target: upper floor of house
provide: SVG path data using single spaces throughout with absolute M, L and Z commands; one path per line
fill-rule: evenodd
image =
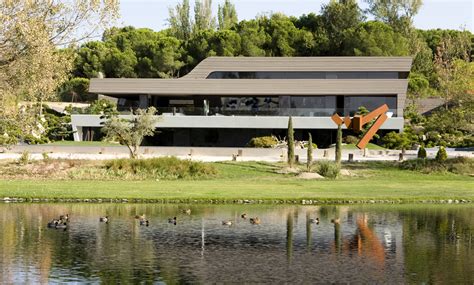
M 248 115 L 303 116 L 328 116 L 335 112 L 351 116 L 357 109 L 359 103 L 368 108 L 379 104 L 388 103 L 391 110 L 396 115 L 402 115 L 412 59 L 408 57 L 210 57 L 200 62 L 188 75 L 175 79 L 145 79 L 135 78 L 91 79 L 90 92 L 107 95 L 118 98 L 119 107 L 123 108 L 155 106 L 159 109 L 181 113 L 200 114 Z

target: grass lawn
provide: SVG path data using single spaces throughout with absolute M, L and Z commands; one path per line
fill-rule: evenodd
M 343 167 L 358 176 L 342 177 L 335 180 L 303 180 L 296 178 L 291 174 L 277 174 L 276 170 L 281 169 L 282 165 L 276 164 L 252 162 L 215 163 L 220 173 L 218 178 L 199 180 L 173 180 L 123 181 L 53 180 L 0 180 L 0 197 L 47 198 L 112 198 L 182 200 L 217 200 L 222 202 L 242 199 L 265 200 L 294 200 L 309 199 L 322 201 L 335 200 L 401 200 L 405 202 L 412 202 L 431 199 L 439 200 L 444 199 L 459 199 L 474 200 L 474 177 L 444 173 L 434 174 L 424 174 L 408 170 L 401 170 L 386 163 L 371 163 L 347 164 Z
M 119 144 L 115 143 L 106 142 L 98 141 L 56 141 L 43 145 L 62 146 L 99 146 L 103 147 L 108 146 L 120 146 Z
M 368 143 L 370 144 L 367 144 L 367 149 L 372 150 L 384 150 L 386 149 L 378 145 L 372 143 Z M 348 150 L 358 149 L 356 145 L 354 144 L 343 144 L 341 149 Z

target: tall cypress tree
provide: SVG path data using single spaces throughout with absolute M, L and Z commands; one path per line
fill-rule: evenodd
M 338 127 L 337 131 L 336 146 L 335 159 L 338 164 L 341 162 L 342 150 L 342 124 L 339 124 Z
M 292 122 L 292 118 L 291 116 L 289 117 L 287 134 L 288 140 L 288 163 L 290 167 L 292 167 L 294 163 L 295 159 L 294 148 L 294 132 Z
M 309 134 L 307 150 L 307 170 L 310 172 L 313 159 L 313 149 L 312 136 L 310 132 Z

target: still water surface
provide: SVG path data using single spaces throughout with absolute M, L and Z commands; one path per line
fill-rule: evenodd
M 87 283 L 134 283 L 146 281 L 154 283 L 274 282 L 311 283 L 344 282 L 369 283 L 474 283 L 474 254 L 473 247 L 474 225 L 474 206 L 439 206 L 406 205 L 390 206 L 282 206 L 232 205 L 228 206 L 186 205 L 82 204 L 0 204 L 0 283 L 60 283 L 64 282 Z M 46 225 L 49 220 L 65 213 L 71 215 L 68 230 L 47 229 Z M 140 226 L 134 216 L 144 213 L 150 221 L 150 227 Z M 261 225 L 252 225 L 249 220 L 240 218 L 242 213 L 261 219 Z M 99 217 L 107 215 L 111 218 L 109 224 L 99 223 Z M 310 219 L 320 217 L 320 224 L 310 224 Z M 177 225 L 168 223 L 168 218 L 177 217 Z M 233 226 L 222 225 L 222 220 L 232 220 Z M 335 218 L 341 219 L 338 225 L 330 222 Z M 191 215 L 184 213 L 184 209 L 191 209 Z

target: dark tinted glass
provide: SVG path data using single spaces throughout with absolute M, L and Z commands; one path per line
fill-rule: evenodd
M 396 72 L 294 72 L 272 71 L 265 72 L 265 71 L 250 72 L 242 71 L 235 72 L 223 71 L 216 71 L 209 74 L 208 79 L 398 79 L 400 75 Z
M 344 115 L 348 115 L 353 116 L 357 112 L 359 107 L 363 106 L 364 107 L 371 111 L 379 107 L 384 104 L 387 104 L 390 112 L 392 112 L 394 116 L 396 116 L 397 100 L 396 96 L 344 96 Z

